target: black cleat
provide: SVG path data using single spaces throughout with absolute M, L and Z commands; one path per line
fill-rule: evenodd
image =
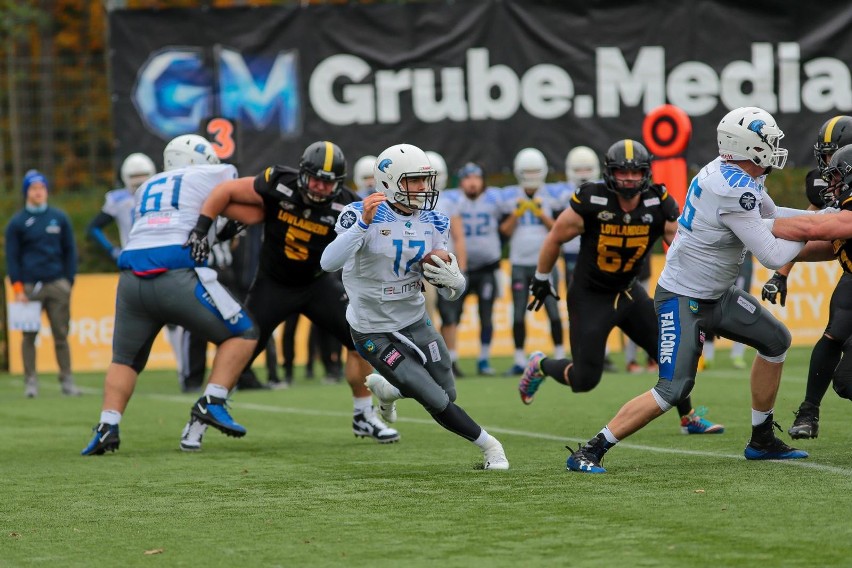
M 809 454 L 805 451 L 790 447 L 776 436 L 773 427 L 781 431 L 781 427 L 773 420 L 773 416 L 769 415 L 761 425 L 753 426 L 751 438 L 744 451 L 744 455 L 747 460 L 774 460 L 807 458 Z
M 818 437 L 819 423 L 819 407 L 804 400 L 798 410 L 794 413 L 796 417 L 788 432 L 792 439 L 809 439 Z
M 93 428 L 94 434 L 89 444 L 81 452 L 81 456 L 102 455 L 107 451 L 114 452 L 119 448 L 120 442 L 118 425 L 111 425 L 104 423 L 100 423 Z

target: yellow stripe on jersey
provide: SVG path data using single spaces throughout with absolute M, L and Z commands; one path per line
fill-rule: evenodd
M 323 171 L 331 171 L 334 156 L 333 145 L 331 142 L 327 141 L 325 143 L 325 157 L 323 167 Z
M 574 202 L 578 203 L 582 203 L 582 201 L 578 198 L 576 193 L 574 193 L 571 198 Z
M 268 182 L 269 182 L 270 176 L 272 169 L 272 167 L 268 167 L 265 171 L 264 173 L 265 181 Z
M 824 143 L 830 143 L 832 138 L 833 129 L 835 125 L 843 116 L 837 116 L 831 119 L 827 125 L 825 134 L 824 139 Z
M 633 141 L 630 139 L 625 139 L 625 157 L 627 161 L 634 160 L 634 154 Z

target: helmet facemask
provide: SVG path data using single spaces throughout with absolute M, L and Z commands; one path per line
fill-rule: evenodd
M 433 170 L 429 172 L 407 172 L 400 175 L 397 184 L 397 190 L 393 195 L 392 201 L 407 208 L 414 210 L 433 210 L 437 203 L 439 192 L 436 188 L 437 172 Z M 421 179 L 425 182 L 421 190 L 419 188 Z M 413 185 L 412 189 L 408 188 Z
M 626 199 L 631 199 L 642 192 L 647 191 L 650 186 L 651 174 L 651 156 L 645 147 L 637 141 L 627 139 L 616 142 L 608 149 L 605 156 L 603 176 L 607 189 Z M 641 172 L 641 178 L 635 181 L 627 182 L 617 179 L 615 175 L 617 171 L 636 171 Z
M 823 172 L 821 177 L 829 184 L 820 193 L 826 206 L 840 208 L 852 208 L 852 173 L 852 161 L 845 159 L 848 158 L 852 159 L 852 146 L 847 146 L 848 150 L 844 149 L 841 154 L 836 154 Z

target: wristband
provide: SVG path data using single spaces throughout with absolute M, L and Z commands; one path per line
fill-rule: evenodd
M 544 281 L 545 280 L 549 280 L 550 278 L 551 273 L 550 272 L 546 273 L 541 273 L 536 270 L 535 275 L 534 274 L 535 279 Z
M 787 276 L 782 274 L 777 271 L 776 271 L 773 276 L 773 278 L 778 278 L 783 280 L 787 280 L 788 277 Z
M 194 232 L 205 235 L 208 233 L 213 221 L 212 218 L 202 214 L 200 214 L 197 220 L 197 222 L 192 232 Z

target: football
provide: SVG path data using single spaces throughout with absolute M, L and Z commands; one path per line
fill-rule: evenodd
M 434 249 L 425 254 L 421 261 L 420 260 L 421 267 L 426 264 L 437 266 L 431 257 L 434 255 L 440 258 L 445 262 L 449 263 L 450 259 L 449 252 L 443 249 Z

